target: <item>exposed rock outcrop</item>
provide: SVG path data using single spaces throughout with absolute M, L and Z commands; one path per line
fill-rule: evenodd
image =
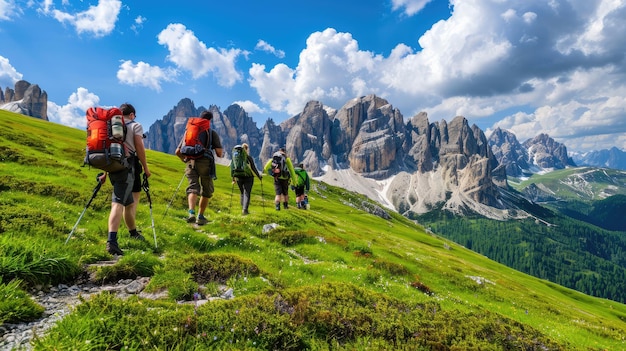
M 569 166 L 575 166 L 574 162 L 568 157 L 567 149 L 564 145 L 557 142 L 546 134 L 542 133 L 535 137 L 524 142 L 523 145 L 528 151 L 528 156 L 532 163 L 543 169 L 563 169 Z
M 568 157 L 566 146 L 557 142 L 546 134 L 541 134 L 520 144 L 513 133 L 498 128 L 493 131 L 488 140 L 488 141 L 498 162 L 505 167 L 508 175 L 515 177 L 526 177 L 535 173 L 576 166 L 572 159 Z
M 0 89 L 0 109 L 2 109 L 21 114 L 41 119 L 48 121 L 47 112 L 47 93 L 41 90 L 37 84 L 32 84 L 23 80 L 15 82 L 15 90 L 8 87 L 6 87 L 4 94 Z

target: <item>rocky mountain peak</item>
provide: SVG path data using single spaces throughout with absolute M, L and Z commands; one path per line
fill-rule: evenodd
M 531 163 L 543 169 L 562 169 L 568 166 L 576 166 L 567 154 L 567 148 L 562 144 L 557 142 L 546 134 L 542 133 L 533 138 L 526 141 L 522 144 L 528 151 L 528 156 Z
M 47 112 L 47 93 L 41 90 L 37 84 L 31 84 L 23 79 L 15 83 L 14 89 L 6 87 L 4 94 L 0 89 L 0 109 L 2 109 L 21 114 L 30 116 L 48 121 Z
M 575 167 L 575 163 L 568 157 L 565 145 L 559 143 L 546 134 L 540 134 L 533 138 L 527 140 L 523 143 L 519 143 L 517 139 L 513 133 L 498 128 L 493 131 L 488 140 L 495 156 L 499 163 L 505 166 L 508 175 L 516 177 L 523 177 L 528 176 L 534 173 L 548 171 L 556 169 L 563 169 L 567 167 Z

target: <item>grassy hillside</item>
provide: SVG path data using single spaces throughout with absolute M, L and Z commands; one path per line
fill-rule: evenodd
M 182 176 L 183 164 L 174 156 L 148 150 L 148 159 L 153 175 L 150 182 L 158 249 L 153 245 L 149 207 L 143 195 L 138 211 L 138 223 L 148 242 L 130 241 L 123 225 L 120 231 L 120 246 L 126 253 L 114 266 L 95 272 L 104 281 L 139 275 L 151 277 L 147 291 L 167 291 L 167 298 L 156 301 L 134 298 L 122 301 L 107 293 L 88 300 L 36 343 L 36 349 L 153 349 L 186 350 L 190 349 L 373 350 L 383 349 L 490 350 L 620 350 L 626 348 L 626 305 L 593 297 L 517 272 L 429 232 L 394 212 L 387 221 L 366 211 L 370 204 L 364 197 L 316 181 L 310 193 L 311 210 L 273 210 L 271 178 L 256 182 L 249 216 L 241 217 L 237 191 L 233 189 L 225 167 L 219 166 L 215 195 L 208 206 L 209 224 L 198 229 L 185 223 L 184 185 L 175 193 Z M 0 110 L 0 296 L 0 323 L 32 319 L 42 312 L 23 294 L 33 286 L 72 281 L 83 274 L 85 264 L 112 258 L 105 251 L 111 185 L 104 184 L 67 245 L 63 244 L 91 195 L 98 170 L 82 167 L 85 132 Z M 235 299 L 218 300 L 199 306 L 176 302 L 215 295 L 220 284 L 233 288 Z M 264 234 L 264 225 L 278 223 L 278 228 Z
M 592 167 L 580 167 L 557 170 L 544 174 L 535 174 L 527 179 L 522 180 L 510 179 L 509 184 L 519 192 L 531 184 L 540 185 L 542 188 L 549 189 L 554 196 L 560 199 L 569 200 L 589 201 L 600 200 L 616 194 L 626 195 L 626 171 Z

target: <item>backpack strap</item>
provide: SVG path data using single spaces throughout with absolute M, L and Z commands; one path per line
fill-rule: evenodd
M 211 127 L 206 131 L 207 135 L 207 145 L 205 145 L 205 156 L 210 159 L 214 159 L 212 151 L 212 129 Z

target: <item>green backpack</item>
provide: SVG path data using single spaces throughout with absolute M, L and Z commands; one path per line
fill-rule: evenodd
M 236 145 L 232 150 L 231 171 L 231 177 L 249 177 L 253 175 L 253 173 L 248 162 L 248 157 L 247 153 L 244 148 L 240 145 Z

